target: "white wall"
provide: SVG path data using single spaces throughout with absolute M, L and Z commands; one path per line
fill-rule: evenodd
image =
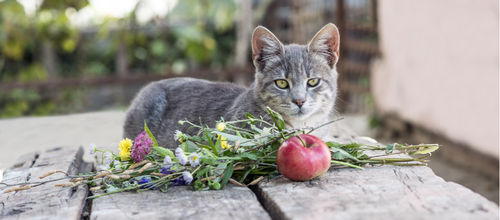
M 385 113 L 394 113 L 403 118 L 456 141 L 464 143 L 481 152 L 492 155 L 498 159 L 499 153 L 499 0 L 406 0 L 402 1 L 386 0 L 378 0 L 378 11 L 381 58 L 372 64 L 371 87 L 378 109 Z

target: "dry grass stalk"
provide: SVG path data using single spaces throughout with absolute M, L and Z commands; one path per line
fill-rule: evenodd
M 81 184 L 82 182 L 83 181 L 78 181 L 73 183 L 73 187 L 75 187 Z
M 241 187 L 244 187 L 244 185 L 235 180 L 231 178 L 228 180 L 232 183 Z
M 131 169 L 127 170 L 121 173 L 122 174 L 129 174 L 135 171 L 133 170 L 129 170 Z
M 80 178 L 76 178 L 71 181 L 73 182 L 78 182 L 83 180 L 83 179 L 81 176 Z
M 261 181 L 264 177 L 265 176 L 260 176 L 260 177 L 254 180 L 247 185 L 254 185 Z
M 128 168 L 130 169 L 128 170 L 132 170 L 139 166 L 143 165 L 144 164 L 148 163 L 148 160 L 144 160 L 135 164 Z
M 14 191 L 19 191 L 26 190 L 32 188 L 32 185 L 25 185 L 23 186 L 15 186 L 11 188 L 6 190 L 5 192 L 4 190 L 4 193 L 8 193 Z
M 245 169 L 245 166 L 237 166 L 233 168 L 234 171 L 241 170 Z
M 92 191 L 95 191 L 101 189 L 101 186 L 95 186 L 97 187 L 93 187 L 88 190 Z
M 67 176 L 68 174 L 62 171 L 59 171 L 53 170 L 51 171 L 50 171 L 39 177 L 41 179 L 42 179 L 53 174 L 58 173 L 62 173 L 66 175 Z
M 60 187 L 73 186 L 73 183 L 71 182 L 67 183 L 63 183 L 55 184 L 56 187 Z
M 51 170 L 53 171 L 50 171 L 46 173 L 39 177 L 41 179 L 42 179 L 53 174 L 57 172 L 56 170 Z
M 138 176 L 139 175 L 119 175 L 120 179 L 130 179 L 130 178 Z
M 121 176 L 110 174 L 106 176 L 109 177 L 109 178 L 117 180 L 121 178 L 119 177 Z
M 217 177 L 215 176 L 212 176 L 208 177 L 208 179 L 206 178 L 204 178 L 199 181 L 203 182 L 209 180 L 207 179 L 213 180 Z
M 168 174 L 158 173 L 152 173 L 150 175 L 152 176 L 163 177 Z
M 147 169 L 152 166 L 152 163 L 148 163 L 142 167 L 139 171 L 139 173 L 141 173 L 145 171 Z
M 235 143 L 234 150 L 237 150 L 239 148 L 240 140 L 238 139 Z
M 106 176 L 111 173 L 109 171 L 105 171 L 95 176 L 94 179 L 95 179 Z

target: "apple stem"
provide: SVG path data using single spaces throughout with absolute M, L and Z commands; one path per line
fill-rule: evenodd
M 299 134 L 295 135 L 299 138 L 302 143 L 304 147 L 307 147 L 305 141 L 301 138 Z

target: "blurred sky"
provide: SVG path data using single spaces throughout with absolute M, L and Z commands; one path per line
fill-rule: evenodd
M 177 4 L 178 0 L 107 0 L 89 0 L 90 5 L 87 6 L 79 11 L 69 9 L 65 11 L 67 15 L 76 26 L 85 27 L 91 25 L 106 17 L 122 18 L 132 11 L 135 6 L 141 1 L 137 11 L 137 20 L 141 23 L 145 23 L 155 16 L 162 17 L 166 16 L 174 7 Z M 24 7 L 27 14 L 33 14 L 38 6 L 42 3 L 42 0 L 18 0 Z

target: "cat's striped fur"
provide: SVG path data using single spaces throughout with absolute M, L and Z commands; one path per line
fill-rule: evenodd
M 199 122 L 214 127 L 216 121 L 222 117 L 226 120 L 245 117 L 246 112 L 256 116 L 260 115 L 269 120 L 268 114 L 266 110 L 267 106 L 278 112 L 284 117 L 287 127 L 297 128 L 307 126 L 317 126 L 333 119 L 334 105 L 337 94 L 337 79 L 336 64 L 338 60 L 339 36 L 337 28 L 332 24 L 328 24 L 317 33 L 308 45 L 298 45 L 294 44 L 285 46 L 267 29 L 259 26 L 253 31 L 252 42 L 253 60 L 256 67 L 255 80 L 249 88 L 227 83 L 211 82 L 204 80 L 188 78 L 167 79 L 151 83 L 141 90 L 133 101 L 127 112 L 126 120 L 124 126 L 124 137 L 134 138 L 141 132 L 145 121 L 161 146 L 172 148 L 177 147 L 179 143 L 173 140 L 175 130 L 190 134 L 196 134 L 195 129 L 187 130 L 188 125 L 179 126 L 178 121 L 186 119 L 195 123 Z M 321 129 L 312 133 L 323 139 L 332 139 L 328 135 L 328 129 Z M 286 80 L 288 88 L 281 88 L 277 85 L 276 80 Z M 307 83 L 311 78 L 320 80 L 314 87 Z

